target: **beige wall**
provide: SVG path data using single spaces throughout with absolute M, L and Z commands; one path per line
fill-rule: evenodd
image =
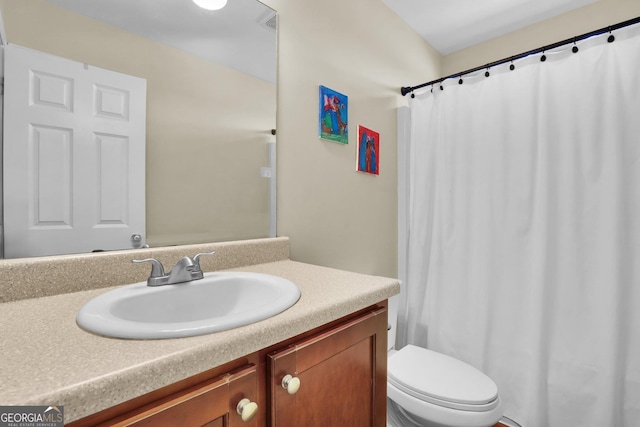
M 398 93 L 401 86 L 438 77 L 440 73 L 440 56 L 379 0 L 322 0 L 263 0 L 279 13 L 278 127 L 277 145 L 278 163 L 278 235 L 291 237 L 291 259 L 365 273 L 390 276 L 397 275 L 397 226 L 396 107 L 407 101 Z M 349 145 L 343 145 L 318 139 L 318 85 L 324 85 L 349 96 Z M 380 176 L 373 176 L 355 172 L 357 125 L 362 125 L 380 133 Z
M 200 59 L 194 56 L 56 7 L 40 0 L 0 0 L 0 6 L 9 42 L 96 66 L 147 79 L 147 240 L 153 245 L 211 242 L 268 236 L 268 181 L 260 176 L 260 167 L 268 165 L 268 150 L 266 142 L 272 138 L 270 132 L 276 121 L 275 85 Z
M 395 275 L 397 270 L 397 203 L 396 134 L 395 107 L 407 101 L 396 94 L 400 86 L 417 84 L 545 45 L 640 15 L 640 2 L 636 0 L 600 0 L 593 4 L 525 29 L 442 58 L 403 23 L 381 1 L 353 0 L 346 2 L 339 0 L 311 1 L 263 0 L 279 12 L 278 154 L 278 234 L 291 237 L 291 255 L 293 259 L 373 274 Z M 317 93 L 320 83 L 349 96 L 349 145 L 345 146 L 319 140 L 317 136 Z M 381 134 L 381 157 L 380 176 L 372 177 L 355 172 L 355 137 L 358 123 L 376 130 Z
M 523 29 L 501 37 L 496 38 L 446 56 L 443 60 L 443 76 L 450 75 L 508 57 L 602 28 L 640 16 L 640 0 L 599 0 L 594 3 L 575 10 L 530 26 Z

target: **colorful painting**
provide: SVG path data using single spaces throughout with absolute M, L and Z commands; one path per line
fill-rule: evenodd
M 348 97 L 333 90 L 321 85 L 319 89 L 319 136 L 324 139 L 344 144 L 348 144 Z
M 379 175 L 379 133 L 371 130 L 363 126 L 358 126 L 358 136 L 357 159 L 357 170 L 363 172 L 376 175 Z

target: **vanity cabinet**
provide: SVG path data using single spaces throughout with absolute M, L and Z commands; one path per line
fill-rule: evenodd
M 98 426 L 263 427 L 324 427 L 329 426 L 386 427 L 386 414 L 387 308 L 384 302 L 222 366 L 69 424 L 70 427 Z M 244 415 L 250 420 L 243 421 L 237 410 L 238 403 L 247 398 Z M 249 416 L 252 410 L 256 411 L 254 418 Z

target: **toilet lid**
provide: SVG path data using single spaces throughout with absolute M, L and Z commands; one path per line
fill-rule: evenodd
M 477 410 L 489 410 L 497 402 L 498 393 L 497 386 L 493 380 L 477 369 L 461 361 L 437 352 L 411 345 L 407 345 L 388 359 L 388 378 L 390 383 L 402 391 L 419 399 L 451 408 L 474 410 L 474 405 L 478 406 Z

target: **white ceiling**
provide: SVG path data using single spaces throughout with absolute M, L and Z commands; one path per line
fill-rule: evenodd
M 203 57 L 212 61 L 247 73 L 267 81 L 276 82 L 276 31 L 264 24 L 269 19 L 275 24 L 275 13 L 257 0 L 230 0 L 221 11 L 206 11 L 198 7 L 190 0 L 45 0 L 51 3 L 73 10 L 87 16 Z M 430 44 L 442 54 L 446 55 L 599 0 L 382 0 Z
M 270 82 L 276 82 L 276 30 L 266 25 L 266 21 L 275 16 L 273 11 L 258 1 L 254 0 L 230 0 L 224 9 L 217 11 L 209 11 L 199 8 L 190 0 L 45 0 L 50 3 L 72 10 L 89 17 L 197 55 L 216 63 L 241 71 Z
M 598 0 L 382 0 L 430 44 L 444 56 L 457 51 L 505 34 L 597 1 Z

